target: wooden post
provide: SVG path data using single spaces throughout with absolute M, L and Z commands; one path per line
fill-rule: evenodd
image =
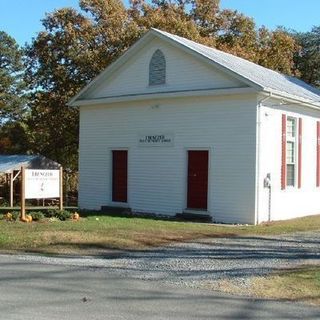
M 14 175 L 13 170 L 10 174 L 10 206 L 12 209 L 13 205 L 13 183 Z
M 59 210 L 63 210 L 63 167 L 60 167 L 59 183 L 60 183 L 59 191 L 60 195 L 59 208 Z
M 26 218 L 25 213 L 25 168 L 23 167 L 21 167 L 21 214 L 20 219 L 23 221 L 25 221 Z

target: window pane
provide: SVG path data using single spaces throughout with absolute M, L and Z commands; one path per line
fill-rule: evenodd
M 294 138 L 296 134 L 295 131 L 296 131 L 295 124 L 295 119 L 293 118 L 288 118 L 287 121 L 287 136 L 293 138 Z
M 287 186 L 294 186 L 295 184 L 295 165 L 291 164 L 288 164 L 287 167 Z
M 149 84 L 150 86 L 154 85 L 165 84 L 166 78 L 166 62 L 165 57 L 160 49 L 156 50 L 151 59 L 149 66 Z
M 287 151 L 286 149 L 287 157 L 287 163 L 291 164 L 295 163 L 295 143 L 293 142 L 288 141 L 287 144 Z

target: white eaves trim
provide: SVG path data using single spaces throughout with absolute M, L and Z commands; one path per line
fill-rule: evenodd
M 293 95 L 272 89 L 266 89 L 261 92 L 264 95 L 275 98 L 284 100 L 285 101 L 290 103 L 302 105 L 313 109 L 320 110 L 320 101 L 311 101 L 298 96 Z
M 243 94 L 258 93 L 258 91 L 253 88 L 248 87 L 244 88 L 243 87 L 239 88 L 216 89 L 194 90 L 190 90 L 172 91 L 160 92 L 141 94 L 132 94 L 116 96 L 112 96 L 93 99 L 76 100 L 71 106 L 82 106 L 91 105 L 106 104 L 108 103 L 137 101 L 161 99 L 166 98 L 196 97 L 203 96 L 219 96 L 232 95 Z

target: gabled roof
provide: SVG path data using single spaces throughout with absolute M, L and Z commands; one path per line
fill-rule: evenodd
M 195 55 L 205 59 L 209 63 L 247 83 L 248 85 L 253 87 L 258 91 L 265 92 L 293 99 L 301 100 L 316 106 L 320 108 L 320 90 L 317 89 L 294 77 L 288 76 L 261 66 L 249 61 L 233 55 L 195 42 L 157 29 L 153 28 L 148 32 L 128 50 L 121 57 L 108 67 L 97 77 L 91 82 L 72 99 L 70 100 L 69 105 L 76 105 L 75 100 L 80 100 L 82 95 L 98 81 L 104 78 L 108 74 L 115 71 L 118 65 L 122 64 L 125 59 L 136 51 L 138 47 L 142 46 L 152 37 L 159 37 L 164 40 L 169 42 L 174 45 L 189 51 Z
M 22 166 L 23 167 L 33 169 L 57 169 L 61 166 L 58 163 L 51 160 L 42 156 L 36 155 L 0 155 L 0 173 L 9 173 L 16 170 L 20 170 Z
M 208 58 L 226 68 L 233 71 L 254 83 L 262 87 L 266 91 L 273 90 L 299 96 L 312 101 L 316 101 L 320 102 L 320 90 L 319 90 L 296 78 L 282 74 L 249 61 L 231 54 L 218 50 L 172 34 L 159 30 L 155 29 L 156 32 L 177 42 L 187 47 Z

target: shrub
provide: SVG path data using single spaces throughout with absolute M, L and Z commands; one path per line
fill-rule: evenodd
M 35 221 L 39 221 L 43 219 L 44 218 L 44 214 L 43 213 L 39 211 L 34 211 L 36 212 L 30 212 L 30 214 L 33 220 Z
M 52 209 L 45 211 L 44 215 L 46 216 L 44 217 L 51 218 L 56 217 L 57 213 L 59 210 L 55 209 Z
M 18 211 L 13 211 L 12 213 L 11 211 L 12 219 L 12 220 L 16 221 L 19 220 L 20 214 L 20 212 Z
M 57 210 L 56 213 L 55 217 L 62 221 L 64 221 L 71 218 L 72 215 L 71 212 L 70 212 L 66 210 Z

